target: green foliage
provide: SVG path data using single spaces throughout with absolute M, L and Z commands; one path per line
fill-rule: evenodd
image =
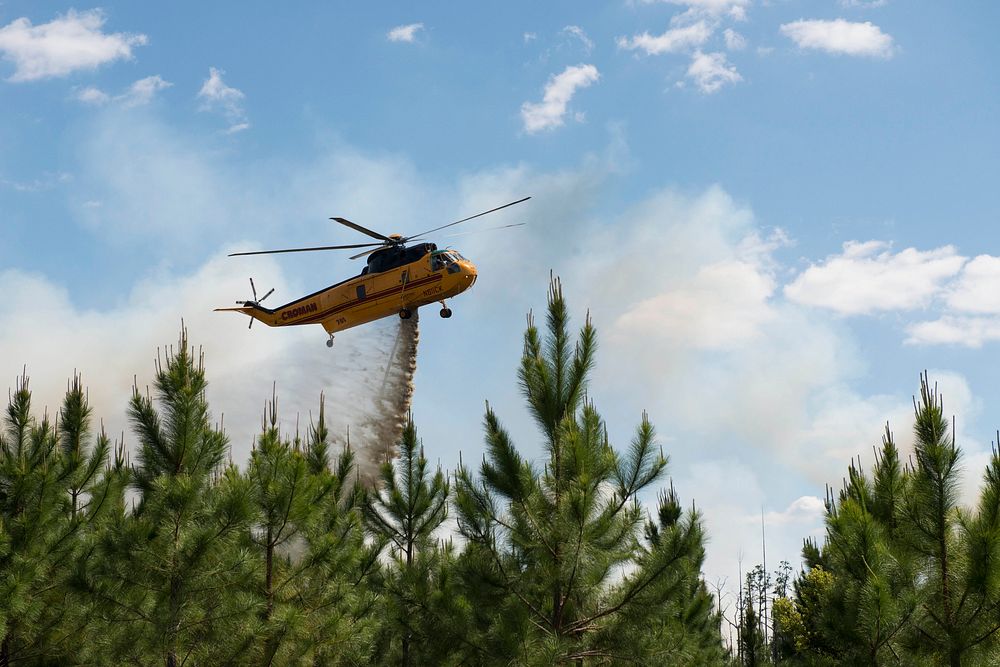
M 253 517 L 247 537 L 251 557 L 252 591 L 259 604 L 258 630 L 254 634 L 248 654 L 256 664 L 289 664 L 307 659 L 337 665 L 361 657 L 364 638 L 369 631 L 361 617 L 369 605 L 357 588 L 366 570 L 374 566 L 374 558 L 365 547 L 355 496 L 347 482 L 353 474 L 353 456 L 345 451 L 335 472 L 330 469 L 324 404 L 321 396 L 318 420 L 310 429 L 305 451 L 281 436 L 277 423 L 277 400 L 273 397 L 265 414 L 264 428 L 252 453 L 246 476 L 251 490 Z
M 776 634 L 776 639 L 783 648 L 777 652 L 783 657 L 797 653 L 803 653 L 809 648 L 809 641 L 806 627 L 800 611 L 788 597 L 777 597 L 773 604 L 772 611 L 775 622 Z
M 448 567 L 453 561 L 452 549 L 439 544 L 432 536 L 446 519 L 450 487 L 440 468 L 431 475 L 411 417 L 404 426 L 398 464 L 386 460 L 381 469 L 381 487 L 366 495 L 364 510 L 365 524 L 377 540 L 388 546 L 390 559 L 376 584 L 384 595 L 382 609 L 386 620 L 379 634 L 377 661 L 387 664 L 442 664 L 457 647 L 453 642 L 455 628 L 451 621 L 454 610 L 448 599 L 456 596 Z
M 130 406 L 132 426 L 139 438 L 139 460 L 131 475 L 137 499 L 134 511 L 109 518 L 101 532 L 89 543 L 85 570 L 81 575 L 81 585 L 93 601 L 95 615 L 104 623 L 89 650 L 140 664 L 162 663 L 172 667 L 186 661 L 220 663 L 233 659 L 256 628 L 246 621 L 259 602 L 246 593 L 250 556 L 240 543 L 252 516 L 252 488 L 234 467 L 221 467 L 227 444 L 224 433 L 210 424 L 203 364 L 189 348 L 183 332 L 176 351 L 166 356 L 166 365 L 157 364 L 155 380 L 156 400 L 135 388 Z
M 72 380 L 55 423 L 45 415 L 39 420 L 32 415 L 28 377 L 20 378 L 8 404 L 0 440 L 0 664 L 27 662 L 67 655 L 87 621 L 69 585 L 74 561 L 79 557 L 81 542 L 107 508 L 108 482 L 101 475 L 111 445 L 102 431 L 92 446 L 88 446 L 91 413 L 79 376 Z
M 943 664 L 957 665 L 995 650 L 989 641 L 1000 628 L 1000 598 L 992 555 L 1000 548 L 1000 538 L 995 525 L 996 507 L 989 504 L 996 496 L 996 468 L 992 461 L 987 470 L 983 497 L 986 502 L 975 515 L 959 509 L 957 501 L 959 450 L 944 414 L 942 399 L 924 375 L 914 429 L 917 440 L 915 447 L 916 462 L 906 496 L 902 504 L 906 544 L 913 550 L 920 565 L 918 577 L 921 600 L 905 644 L 918 654 Z
M 870 478 L 853 462 L 838 498 L 828 498 L 827 533 L 822 549 L 808 542 L 803 554 L 809 569 L 796 583 L 797 596 L 792 609 L 783 608 L 781 622 L 794 639 L 796 659 L 825 658 L 853 664 L 991 664 L 997 660 L 997 632 L 1000 628 L 1000 574 L 996 567 L 999 545 L 1000 460 L 995 452 L 987 469 L 977 512 L 959 508 L 957 497 L 960 454 L 936 389 L 922 375 L 919 401 L 915 401 L 914 464 L 903 466 L 888 426 Z
M 728 656 L 719 633 L 721 611 L 701 578 L 705 539 L 701 516 L 692 505 L 685 508 L 672 484 L 654 494 L 668 467 L 652 424 L 644 413 L 627 448 L 616 449 L 587 390 L 598 342 L 589 317 L 574 337 L 560 284 L 552 281 L 543 331 L 529 318 L 518 376 L 527 407 L 542 436 L 538 462 L 522 454 L 489 404 L 484 417 L 486 453 L 477 467 L 459 465 L 452 487 L 445 472 L 430 467 L 411 420 L 403 430 L 398 461 L 385 461 L 377 489 L 359 489 L 352 451 L 333 452 L 323 399 L 304 439 L 287 437 L 278 429 L 277 402 L 273 396 L 245 471 L 227 462 L 228 438 L 211 420 L 203 361 L 181 333 L 179 345 L 157 363 L 151 390 L 134 390 L 129 407 L 136 463 L 97 427 L 81 379 L 74 375 L 54 419 L 35 413 L 26 376 L 12 390 L 0 427 L 0 665 L 109 664 L 166 665 L 201 664 L 334 665 L 393 664 L 724 664 L 736 656 L 744 664 L 988 665 L 1000 662 L 1000 456 L 995 449 L 985 471 L 978 506 L 965 509 L 958 504 L 958 474 L 962 458 L 940 397 L 924 375 L 915 409 L 915 453 L 906 466 L 888 428 L 869 472 L 852 460 L 841 490 L 827 493 L 826 539 L 803 543 L 804 570 L 793 580 L 789 563 L 781 563 L 773 582 L 760 565 L 749 572 L 738 602 L 739 631 Z M 460 541 L 448 539 L 453 509 Z
M 826 637 L 825 643 L 840 657 L 857 663 L 878 664 L 895 656 L 894 643 L 913 613 L 915 602 L 912 591 L 913 565 L 905 550 L 899 549 L 895 536 L 899 526 L 899 500 L 903 480 L 897 452 L 888 428 L 883 438 L 883 448 L 876 460 L 873 484 L 857 465 L 851 464 L 847 482 L 837 501 L 828 500 L 826 566 L 839 575 L 826 593 L 826 607 L 822 621 Z
M 665 664 L 705 664 L 722 659 L 718 622 L 700 576 L 704 538 L 698 513 L 681 511 L 674 495 L 661 497 L 658 521 L 644 525 L 639 495 L 663 475 L 667 462 L 655 444 L 655 431 L 644 414 L 627 454 L 621 456 L 609 443 L 605 426 L 594 406 L 584 398 L 596 348 L 596 333 L 588 318 L 574 342 L 568 332 L 568 310 L 557 279 L 549 290 L 546 337 L 542 338 L 530 317 L 518 376 L 530 412 L 542 434 L 546 460 L 540 471 L 521 457 L 494 411 L 487 406 L 485 420 L 487 451 L 477 476 L 464 464 L 457 471 L 456 505 L 459 530 L 468 543 L 460 565 L 473 609 L 474 644 L 483 648 L 479 659 L 488 662 L 548 663 L 558 661 L 647 661 Z

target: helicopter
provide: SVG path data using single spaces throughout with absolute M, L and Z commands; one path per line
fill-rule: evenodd
M 249 316 L 251 329 L 255 319 L 273 327 L 321 324 L 328 335 L 326 346 L 332 347 L 335 333 L 363 324 L 394 315 L 404 320 L 411 318 L 419 307 L 436 302 L 441 304 L 440 317 L 449 318 L 453 315 L 445 300 L 468 290 L 477 280 L 477 270 L 473 263 L 451 248 L 439 249 L 436 244 L 423 239 L 427 235 L 527 201 L 529 196 L 408 237 L 397 234 L 384 235 L 341 217 L 329 219 L 378 240 L 372 243 L 282 249 L 231 253 L 229 257 L 256 255 L 367 248 L 349 259 L 367 258 L 366 265 L 360 274 L 272 309 L 260 305 L 275 289 L 258 298 L 254 281 L 250 279 L 252 298 L 236 301 L 238 307 L 216 308 L 216 312 L 237 312 Z M 523 222 L 488 229 L 500 229 L 522 226 Z

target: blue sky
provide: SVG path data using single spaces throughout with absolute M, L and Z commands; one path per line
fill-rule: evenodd
M 254 329 L 209 309 L 247 295 L 246 276 L 279 288 L 274 299 L 291 299 L 357 272 L 356 263 L 336 254 L 289 259 L 225 259 L 231 249 L 358 241 L 327 219 L 340 214 L 386 232 L 416 232 L 529 194 L 532 201 L 493 217 L 491 224 L 528 222 L 527 228 L 454 240 L 482 270 L 479 284 L 452 304 L 457 316 L 446 323 L 424 313 L 413 407 L 428 450 L 448 466 L 482 451 L 479 423 L 484 399 L 494 403 L 527 451 L 539 451 L 513 382 L 525 311 L 542 308 L 549 269 L 563 276 L 578 323 L 590 307 L 603 344 L 593 393 L 621 447 L 645 408 L 657 425 L 680 493 L 704 508 L 712 537 L 706 575 L 733 577 L 738 554 L 755 563 L 760 508 L 767 512 L 774 554 L 795 558 L 800 537 L 818 530 L 822 484 L 839 480 L 850 455 L 869 452 L 887 418 L 906 446 L 910 398 L 925 367 L 940 381 L 968 455 L 967 499 L 972 500 L 998 412 L 993 372 L 1000 335 L 997 178 L 1000 147 L 995 3 L 903 3 L 899 1 L 684 0 L 595 3 L 292 3 L 105 3 L 93 5 L 7 0 L 0 4 L 0 278 L 13 316 L 0 323 L 0 372 L 10 385 L 24 363 L 50 405 L 74 367 L 84 371 L 109 427 L 120 430 L 132 374 L 147 379 L 156 346 L 171 341 L 182 317 L 205 350 L 226 424 L 254 420 L 274 378 L 286 389 L 288 413 L 307 414 L 320 388 L 335 398 L 348 422 L 359 387 L 376 374 L 392 323 L 346 333 L 328 353 L 321 332 Z M 232 427 L 236 455 L 249 449 L 249 432 Z

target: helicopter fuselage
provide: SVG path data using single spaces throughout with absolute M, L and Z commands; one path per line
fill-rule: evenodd
M 478 277 L 475 266 L 453 249 L 439 250 L 431 243 L 422 243 L 407 247 L 390 247 L 373 253 L 361 274 L 273 309 L 264 308 L 254 301 L 245 301 L 241 307 L 217 309 L 240 312 L 273 327 L 321 324 L 327 333 L 331 334 L 395 314 L 406 318 L 419 307 L 453 297 L 469 289 Z M 441 315 L 450 317 L 450 310 L 444 308 Z

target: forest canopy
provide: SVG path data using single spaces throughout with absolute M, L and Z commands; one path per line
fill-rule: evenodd
M 696 509 L 684 509 L 673 490 L 662 492 L 651 514 L 638 502 L 640 492 L 662 486 L 668 463 L 644 414 L 629 445 L 616 449 L 587 390 L 596 350 L 596 331 L 588 319 L 574 337 L 560 284 L 552 281 L 543 331 L 529 321 L 518 375 L 527 407 L 538 426 L 545 458 L 540 466 L 525 460 L 491 407 L 484 414 L 486 454 L 480 466 L 432 470 L 412 419 L 403 429 L 398 458 L 384 462 L 377 486 L 361 485 L 352 450 L 332 451 L 324 402 L 304 436 L 280 431 L 277 397 L 270 401 L 248 462 L 229 461 L 228 439 L 206 404 L 206 362 L 183 333 L 158 366 L 150 389 L 135 387 L 127 409 L 134 443 L 128 450 L 97 427 L 81 377 L 74 377 L 56 415 L 36 414 L 27 376 L 19 379 L 4 416 L 0 451 L 0 665 L 89 664 L 311 664 L 497 664 L 606 663 L 713 664 L 726 657 L 712 598 L 700 577 L 705 532 Z
M 629 443 L 615 445 L 588 389 L 597 349 L 597 332 L 588 317 L 574 334 L 561 284 L 552 280 L 542 327 L 529 315 L 517 377 L 526 408 L 537 426 L 541 460 L 528 459 L 488 403 L 483 418 L 485 453 L 478 464 L 462 463 L 453 471 L 430 465 L 414 419 L 407 420 L 398 442 L 385 444 L 400 455 L 383 462 L 376 485 L 363 485 L 351 448 L 334 450 L 322 396 L 315 419 L 302 434 L 281 431 L 278 396 L 271 396 L 248 461 L 230 461 L 228 439 L 206 402 L 206 362 L 184 332 L 158 365 L 150 388 L 134 388 L 128 408 L 132 446 L 114 441 L 97 424 L 82 378 L 74 376 L 56 413 L 37 412 L 27 375 L 17 379 L 0 428 L 0 665 L 358 665 L 665 664 L 674 665 L 997 664 L 1000 609 L 1000 456 L 993 452 L 977 508 L 961 508 L 956 497 L 960 452 L 937 390 L 925 375 L 915 407 L 916 451 L 904 459 L 888 427 L 871 470 L 852 461 L 842 489 L 827 494 L 824 540 L 804 542 L 801 571 L 784 562 L 773 575 L 759 565 L 748 572 L 735 605 L 724 608 L 702 578 L 706 529 L 694 503 L 683 503 L 667 477 L 669 460 L 647 415 L 642 412 Z

